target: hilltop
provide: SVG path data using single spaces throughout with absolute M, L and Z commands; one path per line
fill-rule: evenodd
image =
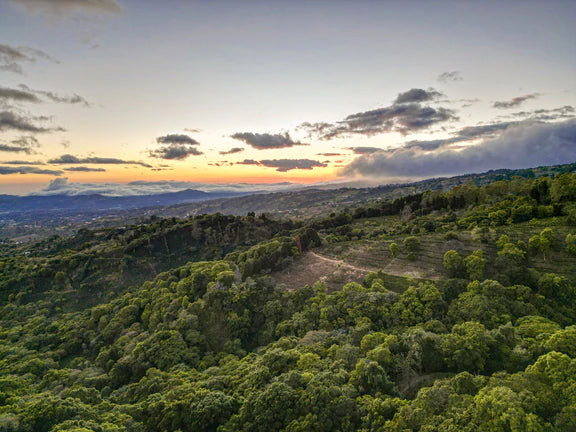
M 305 219 L 276 217 L 256 213 L 240 216 L 219 214 L 147 219 L 137 224 L 80 231 L 71 237 L 53 237 L 37 243 L 0 245 L 0 425 L 6 430 L 71 431 L 185 431 L 407 431 L 496 430 L 565 431 L 575 429 L 576 323 L 576 174 L 567 172 L 547 177 L 556 168 L 543 168 L 496 181 L 497 172 L 466 179 L 438 179 L 436 188 L 405 190 L 395 198 L 377 197 Z

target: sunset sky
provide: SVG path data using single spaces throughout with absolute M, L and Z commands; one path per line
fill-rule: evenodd
M 173 189 L 189 183 L 236 183 L 317 182 L 369 179 L 382 183 L 507 168 L 576 162 L 576 1 L 442 1 L 294 0 L 290 1 L 100 0 L 1 0 L 0 5 L 0 193 L 27 193 L 47 186 L 82 189 L 84 184 L 149 182 L 152 187 Z

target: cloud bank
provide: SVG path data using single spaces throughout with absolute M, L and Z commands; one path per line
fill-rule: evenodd
M 245 183 L 223 184 L 215 184 L 191 182 L 173 181 L 159 181 L 155 182 L 141 181 L 137 181 L 124 184 L 122 183 L 85 183 L 69 182 L 68 178 L 64 177 L 51 180 L 47 187 L 40 191 L 31 193 L 30 195 L 71 195 L 69 196 L 98 194 L 108 196 L 128 196 L 149 195 L 178 192 L 191 189 L 206 192 L 228 192 L 245 193 L 265 191 L 271 192 L 292 189 L 301 186 L 285 182 L 270 184 L 249 184 Z
M 310 170 L 316 167 L 325 167 L 329 166 L 325 163 L 308 159 L 285 159 L 263 160 L 259 161 L 246 159 L 244 161 L 235 163 L 241 165 L 251 165 L 275 168 L 279 172 L 285 172 L 296 169 L 306 170 Z
M 340 175 L 361 175 L 381 177 L 394 176 L 418 176 L 453 175 L 503 168 L 524 168 L 537 166 L 570 163 L 576 161 L 576 120 L 569 120 L 561 123 L 543 123 L 525 122 L 509 126 L 496 138 L 486 138 L 479 144 L 467 146 L 460 150 L 439 148 L 435 151 L 424 151 L 417 146 L 401 148 L 364 155 L 357 158 L 341 171 Z

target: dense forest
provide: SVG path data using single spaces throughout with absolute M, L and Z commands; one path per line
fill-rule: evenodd
M 80 232 L 69 238 L 54 237 L 35 244 L 0 244 L 0 431 L 231 431 L 500 431 L 523 432 L 576 431 L 576 173 L 494 181 L 482 186 L 470 182 L 447 190 L 425 191 L 391 199 L 375 197 L 361 205 L 304 221 L 277 220 L 263 213 L 243 216 L 199 215 L 186 218 L 153 218 L 142 224 Z M 330 290 L 323 281 L 289 290 L 275 284 L 274 275 L 300 261 L 311 250 L 351 260 L 364 260 L 372 266 L 363 279 Z M 434 276 L 398 277 L 403 283 L 392 283 L 383 266 L 395 264 L 432 271 Z

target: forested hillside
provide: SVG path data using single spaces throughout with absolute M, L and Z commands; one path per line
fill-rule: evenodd
M 95 231 L 82 230 L 72 238 L 54 238 L 32 245 L 2 245 L 0 263 L 0 431 L 423 431 L 576 431 L 576 173 L 563 173 L 553 177 L 515 178 L 484 184 L 466 183 L 448 190 L 422 191 L 390 200 L 383 197 L 349 210 L 340 210 L 304 222 L 275 220 L 262 215 L 235 216 L 205 215 L 181 219 L 157 219 L 145 224 Z M 338 285 L 335 280 L 287 288 L 274 282 L 277 274 L 303 262 L 307 251 L 366 270 L 363 280 Z

